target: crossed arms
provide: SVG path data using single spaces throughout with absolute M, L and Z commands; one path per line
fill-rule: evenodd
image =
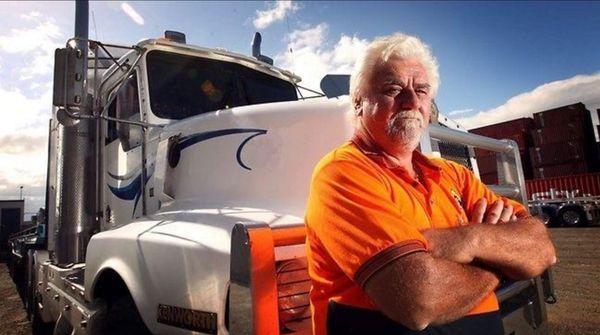
M 525 279 L 537 276 L 556 261 L 555 251 L 545 226 L 537 219 L 531 217 L 516 219 L 511 206 L 507 206 L 500 200 L 488 207 L 486 201 L 483 199 L 477 202 L 473 211 L 471 221 L 478 224 L 446 229 L 430 229 L 423 232 L 429 244 L 429 252 L 417 252 L 397 259 L 372 276 L 365 284 L 365 291 L 383 313 L 392 319 L 410 328 L 421 330 L 431 324 L 442 324 L 464 316 L 493 290 L 498 286 L 500 275 L 515 279 Z

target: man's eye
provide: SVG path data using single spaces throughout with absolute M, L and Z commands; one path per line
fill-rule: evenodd
M 395 95 L 399 94 L 401 91 L 401 89 L 397 88 L 389 88 L 391 89 L 387 89 L 385 93 L 388 95 L 394 96 Z
M 429 92 L 426 90 L 422 89 L 418 89 L 417 92 L 417 94 L 422 95 L 428 95 Z

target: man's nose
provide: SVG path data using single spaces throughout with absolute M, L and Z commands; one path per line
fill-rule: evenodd
M 402 111 L 403 110 L 414 110 L 418 109 L 418 98 L 416 92 L 411 88 L 406 88 L 401 91 L 401 92 L 397 97 L 399 105 Z

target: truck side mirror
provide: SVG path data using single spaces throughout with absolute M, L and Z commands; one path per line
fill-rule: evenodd
M 59 107 L 81 107 L 84 99 L 85 89 L 84 85 L 86 72 L 85 74 L 81 69 L 87 69 L 87 57 L 83 54 L 82 50 L 77 48 L 77 44 L 73 47 L 69 45 L 68 47 L 55 50 L 55 56 L 53 90 L 53 105 Z

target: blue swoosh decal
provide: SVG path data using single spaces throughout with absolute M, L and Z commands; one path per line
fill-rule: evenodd
M 204 132 L 190 135 L 180 138 L 179 143 L 179 149 L 183 150 L 191 146 L 200 142 L 208 140 L 213 138 L 235 134 L 246 133 L 253 133 L 253 134 L 241 142 L 236 152 L 236 158 L 239 165 L 244 169 L 251 170 L 241 159 L 241 154 L 244 147 L 251 139 L 257 136 L 262 135 L 267 133 L 267 130 L 263 129 L 251 128 L 233 128 L 229 129 L 224 129 Z
M 120 199 L 125 200 L 135 200 L 132 215 L 134 215 L 138 202 L 141 197 L 142 189 L 141 187 L 142 175 L 141 173 L 136 177 L 135 177 L 131 183 L 122 187 L 115 187 L 108 185 L 109 189 L 114 195 Z M 153 172 L 150 172 L 146 177 L 145 183 L 148 182 Z
M 114 195 L 119 198 L 123 200 L 131 200 L 135 199 L 140 196 L 141 190 L 141 179 L 142 177 L 140 173 L 131 183 L 122 187 L 115 187 L 108 185 L 109 188 Z

